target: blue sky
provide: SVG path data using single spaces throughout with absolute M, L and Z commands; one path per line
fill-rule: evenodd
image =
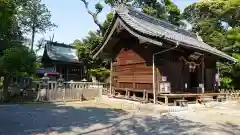
M 45 34 L 38 34 L 35 41 L 36 41 L 43 37 L 48 40 L 50 36 L 54 35 L 54 41 L 56 41 L 68 44 L 72 43 L 75 39 L 81 39 L 85 37 L 89 31 L 93 30 L 93 31 L 97 29 L 98 28 L 94 23 L 90 15 L 87 13 L 83 4 L 80 0 L 43 0 L 47 7 L 51 12 L 52 16 L 52 21 L 59 26 L 53 30 L 55 31 L 48 32 Z M 173 2 L 177 4 L 178 7 L 182 10 L 188 5 L 192 3 L 198 1 L 196 0 L 173 0 Z M 105 5 L 102 13 L 100 14 L 99 19 L 100 19 L 102 23 L 106 18 L 106 14 L 110 11 L 110 8 Z M 94 5 L 96 0 L 91 0 L 92 5 L 89 6 L 93 9 L 94 9 Z

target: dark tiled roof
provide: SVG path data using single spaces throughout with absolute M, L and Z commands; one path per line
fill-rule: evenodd
M 226 59 L 236 62 L 237 60 L 230 56 L 222 52 L 199 40 L 196 34 L 180 28 L 165 21 L 160 20 L 145 14 L 141 12 L 134 9 L 126 8 L 122 8 L 117 10 L 117 14 L 123 22 L 136 31 L 140 33 L 142 33 L 151 37 L 162 38 L 172 41 L 178 41 L 180 45 L 193 48 L 207 52 L 211 53 Z
M 43 52 L 48 54 L 46 55 L 52 60 L 66 62 L 75 63 L 79 63 L 79 60 L 76 54 L 76 49 L 73 47 L 69 45 L 62 44 L 54 42 L 47 42 L 45 48 L 46 50 Z

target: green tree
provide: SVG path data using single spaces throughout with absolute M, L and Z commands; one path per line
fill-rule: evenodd
M 177 6 L 176 4 L 175 4 L 170 0 L 135 0 L 133 6 L 136 6 L 141 8 L 143 12 L 157 18 L 162 19 L 168 21 L 173 24 L 177 26 L 179 26 L 183 25 L 183 22 L 181 20 L 182 18 L 180 10 Z
M 16 76 L 29 75 L 35 72 L 36 63 L 35 65 L 36 58 L 35 54 L 31 52 L 29 52 L 29 49 L 23 46 L 19 45 L 19 46 L 9 48 L 5 50 L 4 51 L 3 55 L 0 59 L 0 70 L 1 70 L 4 77 L 4 83 L 3 81 L 4 89 L 4 99 L 7 100 L 8 100 L 8 91 L 9 81 L 11 77 Z
M 22 5 L 19 12 L 18 17 L 20 21 L 21 28 L 22 28 L 24 32 L 29 33 L 31 33 L 31 51 L 33 51 L 33 47 L 36 33 L 44 33 L 54 27 L 56 27 L 56 25 L 55 24 L 51 22 L 51 14 L 49 10 L 47 8 L 45 4 L 42 4 L 42 0 L 29 0 L 25 3 L 27 4 Z
M 101 12 L 103 8 L 102 4 L 99 2 L 96 4 L 95 5 L 95 11 L 91 11 L 89 7 L 89 2 L 86 0 L 81 0 L 85 7 L 89 15 L 91 15 L 95 24 L 98 26 L 100 31 L 102 31 L 102 25 L 98 19 L 98 16 Z
M 83 63 L 85 67 L 84 66 L 86 73 L 84 74 L 89 75 L 90 72 L 90 74 L 97 77 L 98 80 L 102 80 L 102 78 L 100 77 L 98 77 L 102 75 L 106 77 L 102 77 L 104 78 L 107 77 L 108 69 L 107 69 L 103 67 L 107 67 L 107 58 L 105 59 L 95 58 L 94 60 L 92 57 L 92 51 L 101 43 L 103 38 L 101 36 L 94 32 L 89 32 L 88 36 L 87 36 L 81 40 L 75 40 L 72 45 L 76 47 L 77 51 L 77 54 L 79 58 Z M 96 71 L 99 71 L 97 74 Z
M 4 99 L 8 101 L 8 91 L 9 81 L 12 76 L 19 75 L 26 75 L 31 73 L 36 69 L 34 69 L 35 58 L 35 54 L 31 53 L 29 53 L 28 48 L 22 46 L 21 40 L 23 40 L 22 32 L 19 26 L 19 21 L 16 16 L 17 16 L 19 12 L 20 6 L 24 5 L 29 0 L 0 0 L 0 53 L 0 75 L 5 77 L 4 78 L 4 83 L 3 81 L 4 89 Z
M 240 0 L 233 0 L 229 1 L 223 0 L 212 0 L 210 1 L 200 1 L 192 4 L 185 8 L 183 15 L 186 20 L 192 24 L 194 32 L 198 32 L 203 39 L 203 41 L 231 55 L 239 60 L 240 51 L 240 35 L 239 37 L 240 28 L 239 30 L 240 24 Z M 226 62 L 222 63 L 217 63 L 221 73 L 222 83 L 223 87 L 235 87 L 240 88 L 239 84 L 237 82 L 240 78 L 239 69 L 240 71 L 239 63 L 231 64 Z
M 114 15 L 114 14 L 115 13 L 111 12 L 107 14 L 107 18 L 106 19 L 102 25 L 102 31 L 101 31 L 103 35 L 107 32 L 108 27 L 109 27 L 113 19 Z
M 158 18 L 168 21 L 173 24 L 179 26 L 181 26 L 185 24 L 180 20 L 182 20 L 182 16 L 179 8 L 170 0 L 160 0 L 162 1 L 154 0 L 104 0 L 105 4 L 109 5 L 112 9 L 114 9 L 120 5 L 123 5 L 135 8 L 140 8 L 143 12 L 152 16 Z M 105 32 L 112 20 L 114 14 L 112 12 L 107 15 L 107 19 L 102 23 L 98 20 L 98 16 L 101 12 L 103 10 L 104 6 L 99 2 L 95 4 L 95 10 L 90 10 L 89 5 L 89 1 L 85 0 L 81 0 L 83 4 L 84 4 L 87 11 L 92 17 L 94 22 L 99 28 L 99 32 L 103 37 L 105 33 Z
M 21 32 L 18 26 L 18 24 L 17 19 L 15 15 L 17 14 L 17 9 L 16 11 L 17 6 L 15 2 L 10 0 L 0 0 L 0 38 L 1 44 L 7 44 L 5 43 L 10 41 L 17 40 L 21 38 Z M 3 45 L 1 45 L 0 49 L 1 47 L 2 49 Z

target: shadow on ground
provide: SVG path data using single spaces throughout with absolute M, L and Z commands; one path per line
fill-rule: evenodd
M 149 116 L 145 116 L 130 114 L 126 112 L 114 109 L 101 108 L 95 107 L 83 107 L 75 108 L 71 106 L 61 106 L 53 104 L 38 104 L 34 105 L 22 105 L 0 106 L 0 135 L 30 135 L 34 134 L 37 135 L 44 134 L 79 135 L 102 135 L 100 134 L 109 135 L 127 135 L 131 134 L 144 135 L 150 135 L 163 134 L 167 135 L 176 134 L 180 135 L 183 134 L 194 134 L 203 133 L 209 134 L 209 132 L 214 130 L 200 123 L 193 122 L 188 120 L 180 119 L 174 116 L 162 116 L 158 118 Z M 221 130 L 222 133 L 228 134 L 232 134 L 236 133 L 231 131 L 240 131 L 239 126 L 233 125 L 220 125 L 226 128 Z M 228 129 L 227 126 L 232 126 Z

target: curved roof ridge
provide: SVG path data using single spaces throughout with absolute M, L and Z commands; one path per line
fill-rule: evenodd
M 196 33 L 189 31 L 177 26 L 172 24 L 169 22 L 168 21 L 153 17 L 147 14 L 137 10 L 131 7 L 118 7 L 116 10 L 117 13 L 126 13 L 137 18 L 142 19 L 151 23 L 158 25 L 163 25 L 167 27 L 167 28 L 172 30 L 178 32 L 187 36 L 193 37 L 193 38 L 197 39 L 197 37 Z
M 72 46 L 69 46 L 62 43 L 53 42 L 49 41 L 51 42 L 47 42 L 45 46 L 47 56 L 51 59 L 53 60 L 67 62 L 79 63 L 79 60 L 76 53 L 76 49 Z

